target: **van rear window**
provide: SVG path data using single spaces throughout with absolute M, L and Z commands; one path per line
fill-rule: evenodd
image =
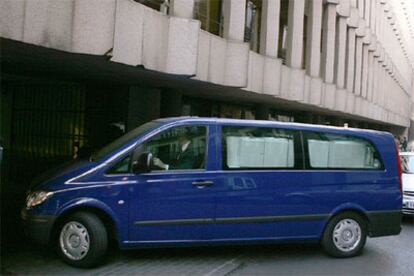
M 378 152 L 371 142 L 361 138 L 350 136 L 325 133 L 311 132 L 304 132 L 305 146 L 307 146 L 308 159 L 308 165 L 310 168 L 321 169 L 382 169 L 383 167 L 380 156 Z

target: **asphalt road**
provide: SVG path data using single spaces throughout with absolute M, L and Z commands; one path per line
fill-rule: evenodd
M 119 275 L 131 274 L 138 275 L 388 275 L 414 275 L 414 219 L 404 219 L 401 235 L 396 236 L 368 239 L 364 252 L 361 256 L 348 259 L 336 259 L 325 255 L 318 245 L 312 244 L 276 245 L 256 246 L 165 249 L 139 250 L 121 252 L 116 249 L 112 249 L 106 262 L 98 268 L 87 270 L 73 268 L 61 262 L 52 250 L 45 250 L 26 243 L 11 251 L 1 255 L 1 275 L 43 274 L 57 274 L 61 275 L 74 274 Z

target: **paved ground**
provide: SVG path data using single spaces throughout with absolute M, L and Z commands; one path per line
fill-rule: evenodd
M 280 245 L 233 247 L 225 247 L 140 250 L 121 252 L 115 249 L 111 250 L 106 263 L 100 267 L 90 270 L 83 270 L 70 267 L 62 263 L 53 252 L 40 249 L 28 244 L 24 250 L 15 250 L 2 255 L 1 274 L 6 275 L 43 274 L 41 275 L 51 274 L 68 275 L 72 274 L 103 275 L 121 275 L 125 274 L 144 275 L 268 275 L 399 275 L 414 275 L 414 220 L 404 220 L 402 233 L 398 236 L 368 239 L 363 255 L 355 258 L 347 259 L 336 259 L 326 256 L 317 245 Z

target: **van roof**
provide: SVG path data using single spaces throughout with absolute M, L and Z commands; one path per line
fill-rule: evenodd
M 222 124 L 226 124 L 243 125 L 245 126 L 252 125 L 252 126 L 285 127 L 303 129 L 316 131 L 331 130 L 335 130 L 339 132 L 347 132 L 351 134 L 356 132 L 360 133 L 362 132 L 374 134 L 386 134 L 391 135 L 390 133 L 382 131 L 375 130 L 333 126 L 312 124 L 289 122 L 284 122 L 264 120 L 233 119 L 223 118 L 209 117 L 187 116 L 183 116 L 179 117 L 160 118 L 154 121 L 159 122 L 165 124 L 177 122 L 207 123 Z

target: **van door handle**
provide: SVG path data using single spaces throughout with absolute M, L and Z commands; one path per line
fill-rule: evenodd
M 192 182 L 192 185 L 195 186 L 200 187 L 211 186 L 215 183 L 212 181 L 196 181 Z

